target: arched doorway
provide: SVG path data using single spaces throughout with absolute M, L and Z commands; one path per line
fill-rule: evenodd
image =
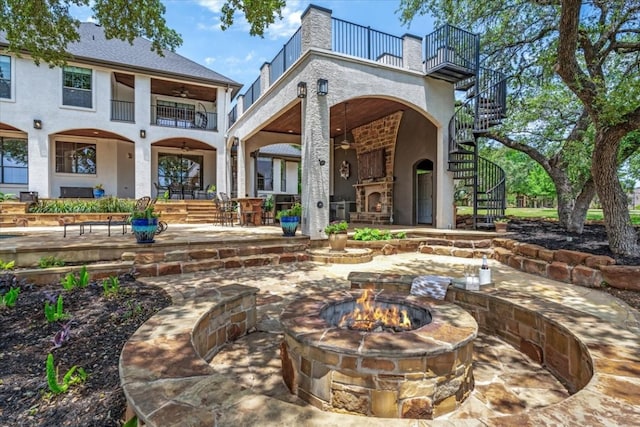
M 415 176 L 416 182 L 415 186 L 416 190 L 416 220 L 417 224 L 433 224 L 433 162 L 427 159 L 424 159 L 417 164 L 415 168 Z

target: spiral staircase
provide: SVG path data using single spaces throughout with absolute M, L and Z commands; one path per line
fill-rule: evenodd
M 425 73 L 430 76 L 448 81 L 454 84 L 455 90 L 464 92 L 464 97 L 449 123 L 448 169 L 460 184 L 458 188 L 463 189 L 472 195 L 474 228 L 485 227 L 492 227 L 496 218 L 504 216 L 506 207 L 505 171 L 496 164 L 478 155 L 478 139 L 495 126 L 499 125 L 506 116 L 506 77 L 503 73 L 480 66 L 479 51 L 479 36 L 450 25 L 446 25 L 426 36 L 426 50 Z

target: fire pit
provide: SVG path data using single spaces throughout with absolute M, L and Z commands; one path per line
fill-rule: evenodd
M 477 335 L 477 325 L 472 316 L 458 306 L 429 298 L 385 292 L 365 296 L 358 291 L 349 291 L 309 297 L 297 300 L 288 306 L 281 317 L 284 333 L 284 340 L 281 346 L 283 378 L 291 392 L 311 404 L 323 410 L 377 417 L 431 419 L 454 410 L 468 397 L 474 386 L 472 370 L 472 341 Z M 363 312 L 390 314 L 397 319 L 390 323 L 376 318 L 362 320 L 360 316 Z

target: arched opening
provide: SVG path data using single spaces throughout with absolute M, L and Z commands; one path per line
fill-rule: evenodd
M 417 224 L 424 224 L 433 225 L 433 184 L 434 180 L 433 175 L 433 162 L 425 158 L 415 165 L 416 213 L 416 220 Z

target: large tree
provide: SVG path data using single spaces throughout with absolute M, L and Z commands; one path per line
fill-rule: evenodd
M 0 0 L 0 29 L 9 43 L 8 50 L 17 54 L 28 53 L 36 63 L 45 62 L 53 66 L 62 64 L 68 59 L 65 53 L 68 44 L 79 40 L 77 29 L 80 22 L 70 14 L 70 7 L 89 7 L 93 12 L 93 18 L 104 27 L 106 38 L 115 38 L 132 42 L 135 37 L 144 37 L 152 41 L 152 48 L 161 56 L 163 49 L 173 50 L 183 42 L 178 33 L 167 27 L 164 15 L 166 9 L 160 0 Z M 286 0 L 225 0 L 221 9 L 221 25 L 224 30 L 232 25 L 237 14 L 243 12 L 250 26 L 250 35 L 262 35 L 265 29 L 280 16 Z
M 626 136 L 640 128 L 640 0 L 593 0 L 588 2 L 579 0 L 487 0 L 480 2 L 473 0 L 400 0 L 400 9 L 404 21 L 409 22 L 415 14 L 429 13 L 439 20 L 472 29 L 481 34 L 481 44 L 486 66 L 501 69 L 511 76 L 511 96 L 516 105 L 531 94 L 530 90 L 538 88 L 539 96 L 544 96 L 545 86 L 563 83 L 568 102 L 579 102 L 572 114 L 573 120 L 557 133 L 565 135 L 557 151 L 540 150 L 522 133 L 536 128 L 536 120 L 532 121 L 518 133 L 497 132 L 491 136 L 507 145 L 528 153 L 546 169 L 558 187 L 559 207 L 563 202 L 563 195 L 570 196 L 559 216 L 569 225 L 583 212 L 596 191 L 602 205 L 611 251 L 621 254 L 636 254 L 639 250 L 637 234 L 631 223 L 627 206 L 627 198 L 618 178 L 618 169 L 621 163 L 638 150 L 637 143 L 622 144 Z M 579 190 L 570 186 L 571 180 L 569 169 L 571 162 L 580 159 L 579 153 L 590 153 L 590 177 L 585 176 Z M 566 106 L 558 103 L 558 118 L 567 119 L 562 113 Z

